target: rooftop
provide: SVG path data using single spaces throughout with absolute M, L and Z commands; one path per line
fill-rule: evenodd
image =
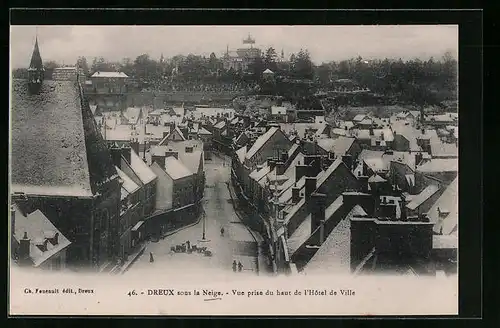
M 30 250 L 30 256 L 35 267 L 39 266 L 51 257 L 69 246 L 71 243 L 50 221 L 39 209 L 27 215 L 21 211 L 17 205 L 14 205 L 15 213 L 15 226 L 14 237 L 18 243 L 24 236 L 25 231 L 29 239 L 31 239 Z M 36 245 L 38 241 L 43 242 L 47 238 L 53 238 L 57 232 L 58 236 L 58 243 L 54 245 L 53 243 L 47 241 L 47 250 L 43 251 Z
M 455 158 L 447 159 L 434 158 L 416 168 L 418 172 L 428 173 L 451 172 L 458 172 L 458 159 Z
M 117 167 L 116 168 L 118 175 L 123 182 L 122 187 L 124 189 L 128 192 L 127 193 L 131 194 L 138 190 L 139 188 L 139 186 L 129 177 L 121 170 Z
M 97 77 L 104 78 L 128 78 L 128 77 L 125 73 L 121 72 L 110 72 L 96 71 L 91 77 L 93 78 Z
M 243 163 L 245 158 L 246 152 L 246 146 L 244 146 L 242 147 L 236 151 L 236 153 L 241 164 L 242 163 Z
M 437 192 L 439 191 L 439 187 L 436 185 L 429 185 L 417 195 L 412 195 L 412 200 L 405 206 L 411 210 L 415 210 L 423 203 L 427 200 L 433 195 Z
M 12 83 L 12 108 L 11 112 L 12 124 L 12 187 L 14 191 L 47 195 L 76 196 L 91 196 L 97 192 L 101 184 L 117 177 L 116 171 L 110 157 L 108 149 L 99 132 L 87 102 L 82 104 L 79 90 L 75 82 L 69 81 L 44 81 L 39 94 L 32 94 L 28 92 L 27 81 L 14 79 Z
M 274 134 L 278 132 L 280 129 L 275 127 L 272 127 L 266 132 L 258 138 L 247 153 L 246 156 L 247 159 L 251 159 L 271 138 Z
M 136 174 L 139 178 L 143 184 L 147 184 L 156 178 L 156 175 L 144 161 L 136 154 L 134 150 L 131 150 L 131 161 L 130 165 L 132 169 Z
M 168 175 L 174 180 L 180 179 L 188 176 L 192 175 L 192 172 L 188 171 L 190 170 L 184 166 L 182 162 L 178 160 L 174 157 L 170 156 L 165 159 L 165 170 Z
M 320 139 L 318 141 L 318 145 L 325 150 L 339 156 L 345 155 L 355 141 L 355 138 L 344 137 L 342 136 L 335 139 L 330 138 Z
M 445 235 L 451 234 L 457 231 L 458 227 L 458 177 L 456 177 L 451 184 L 447 186 L 443 193 L 431 208 L 427 214 L 431 222 L 435 222 L 434 228 L 434 232 L 439 233 L 441 232 Z
M 350 273 L 350 262 L 351 258 L 350 253 L 350 244 L 351 240 L 350 235 L 350 218 L 354 215 L 366 215 L 366 212 L 357 204 L 348 214 L 345 218 L 340 221 L 338 225 L 334 228 L 325 241 L 309 262 L 304 269 L 304 273 L 330 273 L 346 274 Z

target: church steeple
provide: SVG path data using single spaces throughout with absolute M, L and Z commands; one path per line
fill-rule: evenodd
M 39 49 L 37 35 L 36 38 L 35 43 L 28 71 L 30 88 L 34 91 L 38 91 L 43 81 L 44 75 L 44 69 L 42 60 Z

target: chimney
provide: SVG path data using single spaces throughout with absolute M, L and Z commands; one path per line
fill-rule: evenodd
M 31 241 L 28 237 L 27 232 L 24 232 L 24 236 L 23 237 L 19 242 L 20 243 L 19 250 L 19 258 L 21 261 L 25 261 L 29 259 L 30 255 L 30 247 Z
M 346 154 L 342 156 L 342 162 L 346 165 L 350 172 L 353 168 L 353 160 L 351 155 L 350 154 Z
M 139 143 L 137 139 L 133 139 L 132 141 L 131 139 L 130 146 L 135 153 L 138 154 L 139 154 Z
M 121 159 L 122 153 L 120 148 L 116 145 L 112 145 L 109 150 L 110 150 L 111 155 L 113 163 L 115 166 L 121 169 Z
M 295 177 L 296 182 L 300 180 L 300 179 L 306 175 L 307 171 L 309 168 L 308 166 L 304 165 L 297 164 L 295 168 Z
M 322 226 L 325 220 L 326 196 L 325 194 L 316 193 L 312 193 L 311 198 L 311 235 L 317 228 Z M 320 245 L 324 240 L 324 229 L 320 229 L 320 235 L 323 234 L 323 236 L 320 236 L 320 241 L 319 239 Z
M 396 218 L 396 212 L 397 204 L 387 203 L 383 203 L 381 204 L 380 205 L 380 217 L 383 218 L 388 218 L 391 220 L 397 219 Z
M 169 157 L 172 156 L 176 158 L 177 160 L 178 158 L 178 152 L 176 151 L 172 151 L 170 148 L 169 151 L 165 152 L 165 157 Z
M 372 136 L 374 135 L 374 131 L 373 128 L 370 128 L 369 131 L 369 135 Z
M 369 177 L 367 176 L 358 176 L 358 181 L 361 192 L 366 193 L 369 191 L 368 188 L 368 181 Z
M 292 202 L 293 204 L 297 204 L 300 200 L 300 188 L 296 186 L 293 186 L 292 189 Z
M 14 205 L 11 205 L 10 211 L 11 215 L 11 235 L 15 235 L 15 213 L 16 213 Z
M 425 134 L 426 132 L 424 128 L 422 128 L 421 131 L 422 134 Z
M 311 195 L 316 189 L 316 183 L 317 179 L 314 177 L 306 177 L 305 182 L 305 198 L 307 203 L 310 199 Z
M 419 165 L 423 158 L 423 156 L 421 152 L 417 152 L 415 155 L 415 166 Z
M 131 150 L 132 150 L 130 146 L 123 145 L 121 149 L 121 153 L 122 155 L 129 164 L 131 163 Z
M 276 161 L 273 159 L 268 159 L 268 162 L 267 163 L 270 169 L 271 172 L 275 167 L 276 165 Z
M 276 175 L 283 175 L 285 172 L 285 163 L 283 162 L 277 162 L 276 165 Z
M 163 169 L 165 169 L 165 163 L 166 155 L 153 155 L 152 158 L 152 163 L 156 163 L 155 162 Z
M 287 151 L 283 151 L 281 154 L 280 159 L 283 163 L 285 163 L 288 161 L 289 155 L 288 157 L 288 153 Z
M 54 245 L 58 245 L 59 239 L 59 233 L 56 232 L 54 236 L 51 241 L 52 244 Z

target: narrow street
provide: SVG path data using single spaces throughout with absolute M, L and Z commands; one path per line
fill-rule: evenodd
M 230 162 L 229 158 L 213 154 L 212 159 L 205 162 L 206 180 L 204 202 L 205 219 L 200 220 L 198 224 L 184 229 L 157 242 L 149 243 L 144 253 L 130 268 L 127 273 L 147 272 L 148 275 L 158 271 L 164 273 L 188 275 L 212 272 L 227 273 L 233 274 L 232 269 L 233 260 L 241 262 L 243 266 L 242 274 L 257 274 L 257 244 L 254 238 L 247 228 L 239 219 L 234 210 L 227 184 L 230 180 Z M 185 243 L 187 241 L 199 247 L 207 247 L 213 254 L 210 258 L 199 253 L 175 253 L 171 251 L 171 247 Z M 207 241 L 200 241 L 203 236 L 203 221 L 205 221 L 205 237 Z M 150 262 L 150 253 L 154 254 L 154 262 Z M 222 236 L 220 231 L 223 226 L 225 234 Z

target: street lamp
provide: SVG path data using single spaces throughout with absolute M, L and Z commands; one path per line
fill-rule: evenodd
M 206 216 L 204 212 L 203 214 L 203 218 L 202 225 L 203 223 L 202 228 L 203 226 L 202 239 L 198 241 L 201 242 L 208 242 L 211 240 L 206 239 Z

